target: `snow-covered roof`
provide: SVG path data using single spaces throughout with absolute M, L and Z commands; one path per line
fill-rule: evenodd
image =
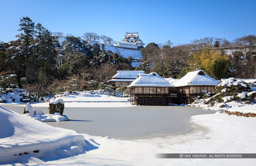
M 150 73 L 152 74 L 140 74 L 138 78 L 131 83 L 128 87 L 172 87 L 172 85 L 166 80 L 162 77 L 155 73 Z
M 216 86 L 219 82 L 219 81 L 209 76 L 202 70 L 198 70 L 196 71 L 190 72 L 185 75 L 185 76 L 178 80 L 179 81 L 174 82 L 174 86 L 177 87 L 187 86 L 196 85 L 207 85 Z
M 116 74 L 111 78 L 115 79 L 119 79 L 117 78 L 121 79 L 125 79 L 129 78 L 129 79 L 133 78 L 135 79 L 137 78 L 139 74 L 144 74 L 144 71 L 141 70 L 137 71 L 122 71 L 121 70 L 117 71 L 117 74 Z
M 123 82 L 131 82 L 135 80 L 135 78 L 133 79 L 112 79 L 107 82 L 118 82 L 116 81 L 120 82 L 118 81 Z
M 171 84 L 173 85 L 174 83 L 175 82 L 179 79 L 175 79 L 170 77 L 171 78 L 165 78 L 165 80 L 166 80 Z

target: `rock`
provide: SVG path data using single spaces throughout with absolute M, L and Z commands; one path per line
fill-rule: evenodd
M 244 104 L 251 104 L 251 101 L 245 101 Z
M 50 100 L 49 107 L 49 113 L 51 114 L 60 113 L 60 115 L 63 115 L 64 109 L 64 101 L 61 99 L 57 99 L 55 100 Z
M 221 108 L 225 108 L 227 106 L 224 104 L 222 104 L 218 107 Z

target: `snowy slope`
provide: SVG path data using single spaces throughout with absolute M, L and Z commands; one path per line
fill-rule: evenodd
M 135 49 L 121 48 L 121 47 L 106 45 L 104 46 L 105 51 L 112 51 L 113 53 L 117 53 L 122 56 L 126 58 L 131 57 L 136 60 L 140 60 L 138 61 L 136 61 L 132 62 L 132 66 L 135 67 L 139 66 L 142 63 L 139 61 L 143 59 L 141 52 L 141 50 Z M 93 42 L 89 43 L 92 45 L 95 43 Z M 101 49 L 101 44 L 99 44 Z
M 131 49 L 122 48 L 114 46 L 105 45 L 105 50 L 107 51 L 111 51 L 115 53 L 118 53 L 123 56 L 123 57 L 128 58 L 129 56 L 134 58 L 135 59 L 142 59 L 142 57 L 141 50 Z
M 73 156 L 79 154 L 84 153 L 88 148 L 92 148 L 90 144 L 85 140 L 83 136 L 76 133 L 75 131 L 52 127 L 48 125 L 33 119 L 19 114 L 1 107 L 0 108 L 0 164 L 12 162 L 28 162 L 24 160 L 26 160 L 29 158 L 34 157 L 42 159 L 46 161 L 58 158 Z

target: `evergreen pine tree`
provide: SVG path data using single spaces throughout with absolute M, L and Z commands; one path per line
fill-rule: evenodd
M 32 83 L 35 79 L 34 74 L 35 76 L 36 71 L 33 71 L 34 67 L 36 58 L 34 56 L 33 58 L 34 40 L 34 33 L 35 35 L 34 26 L 34 22 L 28 17 L 23 17 L 20 21 L 20 25 L 19 23 L 20 28 L 19 31 L 21 31 L 21 34 L 17 35 L 18 39 L 19 41 L 20 39 L 20 48 L 19 55 L 17 56 L 21 56 L 17 59 L 19 59 L 19 63 L 16 65 L 19 65 L 19 69 L 18 78 L 21 77 L 22 73 L 25 72 L 25 76 L 27 77 L 27 81 L 30 83 Z
M 38 58 L 37 60 L 38 64 L 38 68 L 39 72 L 38 75 L 38 79 L 42 88 L 47 88 L 47 87 L 55 76 L 56 62 L 57 52 L 55 48 L 55 40 L 50 31 L 49 31 L 40 24 L 37 24 L 36 27 L 36 33 L 37 31 L 36 40 L 36 45 L 37 51 L 36 53 Z

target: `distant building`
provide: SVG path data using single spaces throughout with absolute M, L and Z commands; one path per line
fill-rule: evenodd
M 131 84 L 138 76 L 140 74 L 144 74 L 144 71 L 141 70 L 137 71 L 131 71 L 127 70 L 125 71 L 119 70 L 112 78 L 112 79 L 107 82 L 111 83 L 115 88 L 122 86 L 127 86 Z
M 126 32 L 125 38 L 120 42 L 118 42 L 116 43 L 117 47 L 127 48 L 134 49 L 138 49 L 143 48 L 145 44 L 143 43 L 139 37 L 138 32 L 132 32 L 134 33 L 128 32 Z

